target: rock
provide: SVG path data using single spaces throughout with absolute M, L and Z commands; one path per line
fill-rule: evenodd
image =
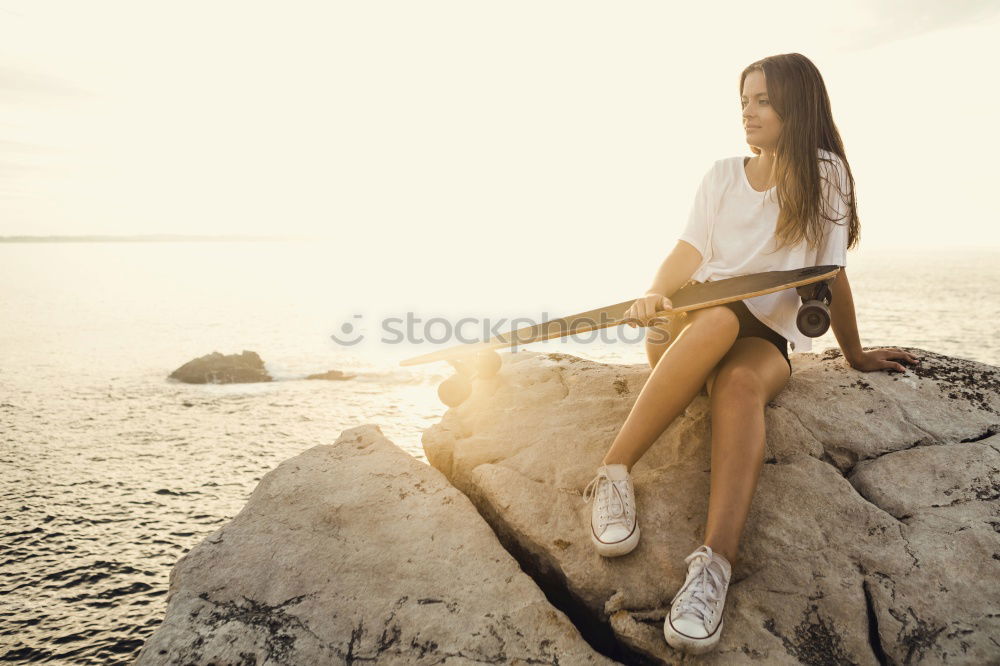
M 794 372 L 787 386 L 765 410 L 767 441 L 764 464 L 744 533 L 726 604 L 724 632 L 716 650 L 700 658 L 706 663 L 1000 663 L 1000 457 L 1000 368 L 911 348 L 923 361 L 904 374 L 851 370 L 837 350 L 794 356 Z M 504 367 L 494 379 L 475 381 L 471 397 L 423 434 L 426 458 L 468 496 L 526 570 L 579 623 L 608 626 L 627 660 L 675 663 L 683 657 L 664 643 L 662 625 L 671 600 L 686 576 L 684 557 L 703 542 L 710 483 L 710 411 L 704 388 L 633 468 L 642 538 L 636 550 L 623 558 L 605 559 L 595 553 L 589 539 L 590 506 L 581 498 L 650 373 L 648 366 L 602 364 L 562 354 L 523 351 L 505 356 Z
M 346 375 L 341 371 L 332 369 L 324 373 L 312 374 L 307 376 L 306 379 L 331 380 L 348 380 L 356 377 L 356 375 Z
M 263 362 L 257 353 L 245 350 L 240 354 L 223 355 L 217 351 L 188 362 L 171 373 L 170 378 L 183 382 L 196 384 L 213 383 L 219 384 L 236 383 L 268 382 L 272 381 L 264 366 Z
M 367 425 L 345 430 L 333 445 L 315 446 L 266 473 L 239 515 L 183 556 L 171 572 L 166 617 L 139 653 L 136 664 L 473 664 L 615 664 L 592 649 L 565 615 L 551 606 L 542 593 L 501 545 L 469 501 L 436 470 L 414 459 L 385 438 L 377 426 Z

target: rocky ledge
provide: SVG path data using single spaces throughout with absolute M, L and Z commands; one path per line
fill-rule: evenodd
M 849 368 L 838 350 L 795 356 L 794 374 L 781 394 L 766 407 L 767 451 L 726 604 L 724 633 L 715 651 L 699 659 L 707 663 L 827 664 L 1000 663 L 1000 473 L 1000 368 L 910 348 L 923 362 L 905 373 L 863 373 Z M 648 365 L 608 365 L 561 354 L 522 352 L 508 356 L 503 371 L 491 380 L 478 381 L 470 398 L 423 434 L 427 459 L 471 499 L 507 548 L 544 589 L 583 628 L 610 626 L 615 648 L 628 651 L 628 663 L 676 663 L 682 656 L 666 645 L 661 631 L 669 602 L 685 577 L 684 557 L 701 544 L 709 494 L 711 447 L 709 401 L 704 389 L 633 468 L 642 538 L 636 550 L 623 558 L 601 559 L 589 543 L 590 507 L 581 496 L 649 375 Z
M 397 449 L 372 425 L 346 430 L 333 445 L 312 448 L 265 475 L 241 514 L 181 558 L 172 573 L 166 619 L 145 645 L 136 663 L 587 664 L 591 663 L 674 664 L 687 659 L 667 646 L 661 630 L 670 600 L 684 579 L 684 557 L 701 544 L 709 491 L 710 418 L 708 396 L 702 391 L 633 468 L 643 541 L 625 558 L 601 559 L 589 542 L 590 507 L 581 496 L 645 382 L 649 367 L 601 364 L 566 355 L 523 352 L 508 355 L 499 375 L 475 381 L 471 397 L 423 434 L 430 468 Z M 727 598 L 724 633 L 716 651 L 696 659 L 703 663 L 824 664 L 1000 663 L 1000 406 L 1000 368 L 910 348 L 923 362 L 905 373 L 860 373 L 849 368 L 837 351 L 796 355 L 791 382 L 766 409 L 767 441 L 765 460 Z
M 592 649 L 567 617 L 551 605 L 510 554 L 505 551 L 469 501 L 436 470 L 410 456 L 386 439 L 377 426 L 367 425 L 345 431 L 334 444 L 314 447 L 284 462 L 264 476 L 239 515 L 183 556 L 171 572 L 165 619 L 141 649 L 135 664 L 445 664 L 614 664 Z

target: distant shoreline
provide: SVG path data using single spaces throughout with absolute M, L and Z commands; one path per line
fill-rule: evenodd
M 199 242 L 266 241 L 319 240 L 319 238 L 304 236 L 269 236 L 223 235 L 213 236 L 201 235 L 157 234 L 149 235 L 81 235 L 77 236 L 61 235 L 39 236 L 0 236 L 0 243 L 62 243 L 85 242 Z
M 0 243 L 88 243 L 149 242 L 255 242 L 308 241 L 319 242 L 340 240 L 332 236 L 288 235 L 261 236 L 247 235 L 209 235 L 175 234 L 117 235 L 16 235 L 0 236 Z M 928 246 L 882 245 L 865 248 L 872 251 L 893 253 L 920 252 L 961 251 L 996 252 L 1000 251 L 1000 245 L 961 244 L 944 246 L 938 245 Z M 849 252 L 848 259 L 849 263 L 852 256 Z

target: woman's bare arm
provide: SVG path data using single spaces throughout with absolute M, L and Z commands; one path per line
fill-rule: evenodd
M 845 358 L 852 368 L 865 372 L 876 370 L 893 370 L 905 373 L 905 366 L 896 361 L 904 361 L 912 365 L 920 364 L 919 358 L 913 354 L 894 347 L 863 351 L 860 343 L 852 294 L 846 272 L 846 267 L 842 267 L 838 275 L 831 284 L 832 300 L 830 308 L 831 314 L 831 325 Z
M 685 241 L 679 240 L 671 252 L 662 263 L 647 294 L 655 293 L 669 297 L 686 284 L 702 262 L 702 256 L 696 248 Z
M 860 342 L 852 293 L 846 272 L 846 267 L 841 267 L 840 271 L 831 284 L 832 299 L 830 304 L 831 324 L 836 338 L 845 358 L 851 366 L 855 366 L 862 354 L 862 347 Z

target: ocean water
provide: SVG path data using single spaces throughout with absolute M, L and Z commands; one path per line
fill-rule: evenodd
M 349 336 L 350 312 L 356 302 L 377 302 L 381 292 L 332 259 L 329 249 L 301 243 L 102 243 L 0 244 L 0 500 L 4 522 L 0 542 L 0 659 L 7 662 L 129 663 L 164 616 L 169 571 L 179 557 L 238 513 L 264 473 L 309 447 L 333 442 L 343 429 L 376 422 L 394 442 L 422 461 L 420 433 L 444 414 L 435 386 L 452 372 L 445 363 L 400 368 L 398 360 L 432 349 L 422 344 L 338 346 L 329 335 Z M 1000 249 L 851 253 L 848 262 L 863 345 L 908 346 L 999 365 Z M 241 385 L 185 385 L 166 380 L 168 374 L 188 360 L 214 351 L 237 353 L 245 349 L 258 352 L 277 382 Z M 611 363 L 646 363 L 642 342 L 588 343 L 565 339 L 528 346 L 531 350 L 564 352 Z M 344 382 L 306 381 L 303 376 L 332 368 L 357 375 Z M 814 352 L 837 346 L 832 331 L 814 341 Z

